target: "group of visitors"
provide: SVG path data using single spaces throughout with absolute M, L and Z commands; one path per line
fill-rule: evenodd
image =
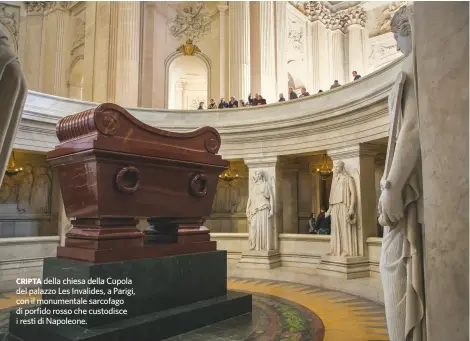
M 264 99 L 262 95 L 257 92 L 254 97 L 250 93 L 246 102 L 242 99 L 238 100 L 233 96 L 231 97 L 229 102 L 226 102 L 224 98 L 221 99 L 218 105 L 215 103 L 214 99 L 211 99 L 209 104 L 208 109 L 221 109 L 230 108 L 247 107 L 252 106 L 263 105 L 267 104 L 266 99 Z M 204 110 L 204 102 L 200 102 L 199 105 L 198 110 Z
M 320 213 L 317 218 L 318 219 L 315 219 L 315 215 L 313 212 L 308 222 L 309 226 L 308 234 L 330 235 L 331 233 L 331 220 L 330 216 L 326 217 L 325 216 L 325 212 L 324 208 L 321 208 Z
M 262 95 L 257 92 L 253 98 L 250 93 L 246 102 L 242 99 L 236 100 L 234 96 L 231 97 L 229 102 L 226 102 L 224 98 L 221 99 L 218 105 L 216 103 L 213 98 L 210 101 L 210 103 L 207 109 L 216 109 L 233 108 L 254 106 L 267 104 L 266 99 L 264 99 Z M 288 91 L 289 100 L 293 100 L 305 97 L 310 96 L 310 94 L 305 87 L 302 87 L 300 95 L 297 94 L 291 86 Z M 334 89 L 342 85 L 336 79 L 329 89 Z M 354 78 L 354 81 L 358 80 L 362 77 L 356 72 L 358 71 L 353 71 L 352 74 Z M 278 102 L 282 102 L 286 101 L 283 93 L 279 94 L 279 98 Z M 198 110 L 204 110 L 204 102 L 200 102 L 199 105 Z M 322 93 L 324 91 L 319 89 L 318 93 Z
M 361 77 L 362 76 L 358 74 L 357 71 L 353 71 L 352 73 L 354 81 L 359 80 Z M 335 80 L 333 84 L 330 88 L 331 89 L 333 89 L 342 86 L 340 85 L 338 80 Z

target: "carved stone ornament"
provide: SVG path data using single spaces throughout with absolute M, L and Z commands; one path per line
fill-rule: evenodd
M 30 14 L 38 14 L 44 12 L 46 5 L 46 1 L 27 1 L 25 2 L 27 11 Z
M 11 32 L 15 38 L 16 40 L 18 37 L 18 20 L 17 13 L 12 10 L 18 8 L 14 6 L 9 6 L 5 4 L 0 4 L 0 23 L 4 25 Z
M 46 4 L 46 10 L 54 10 L 52 9 L 66 10 L 71 3 L 72 2 L 64 1 L 47 1 Z
M 188 39 L 185 44 L 184 44 L 177 48 L 177 51 L 187 56 L 192 56 L 196 54 L 196 53 L 200 53 L 201 51 L 197 46 L 193 44 L 192 40 Z
M 172 36 L 178 39 L 189 40 L 196 42 L 209 32 L 211 28 L 211 21 L 209 13 L 205 10 L 203 1 L 199 1 L 194 4 L 177 10 L 176 18 L 168 21 L 170 32 Z
M 364 9 L 360 4 L 341 10 L 334 12 L 329 8 L 327 3 L 319 1 L 307 1 L 303 3 L 303 9 L 299 2 L 291 2 L 292 5 L 297 8 L 308 17 L 311 22 L 319 21 L 325 25 L 327 29 L 334 30 L 338 29 L 343 32 L 347 32 L 347 28 L 351 25 L 357 24 L 365 28 L 366 15 Z
M 400 7 L 404 6 L 409 2 L 405 1 L 401 1 L 399 2 L 395 2 L 386 6 L 376 20 L 376 26 L 371 35 L 372 36 L 376 36 L 381 35 L 387 33 L 391 31 L 391 20 L 393 16 L 398 10 Z
M 75 22 L 75 38 L 71 48 L 75 48 L 80 46 L 84 44 L 85 38 L 85 21 L 79 18 L 77 18 Z
M 289 29 L 288 38 L 289 42 L 291 46 L 295 49 L 300 50 L 303 44 L 303 34 L 301 30 L 297 30 L 293 28 L 291 28 Z

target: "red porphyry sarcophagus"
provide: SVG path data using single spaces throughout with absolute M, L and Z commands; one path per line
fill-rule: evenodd
M 210 214 L 219 176 L 229 165 L 217 153 L 221 144 L 220 134 L 213 128 L 205 127 L 186 133 L 168 132 L 142 123 L 120 106 L 107 103 L 90 110 L 63 118 L 57 125 L 57 134 L 60 144 L 47 154 L 48 161 L 57 172 L 67 217 L 74 217 L 72 230 L 67 233 L 65 247 L 58 247 L 58 257 L 98 263 L 130 259 L 136 259 L 215 250 L 215 242 L 210 241 L 208 230 L 201 226 Z M 143 233 L 137 229 L 138 218 L 147 218 L 151 227 Z

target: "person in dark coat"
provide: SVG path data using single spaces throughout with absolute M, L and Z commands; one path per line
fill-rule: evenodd
M 281 92 L 281 94 L 279 94 L 279 98 L 278 102 L 284 102 L 285 100 L 284 96 Z
M 232 96 L 230 102 L 228 103 L 228 107 L 231 108 L 238 108 L 238 101 L 234 98 L 236 97 Z
M 297 99 L 298 98 L 297 94 L 293 91 L 293 88 L 289 88 L 289 100 Z
M 361 77 L 362 76 L 358 74 L 357 71 L 353 71 L 352 74 L 354 78 L 354 81 L 359 80 Z
M 308 93 L 305 87 L 302 87 L 301 90 L 301 95 L 298 97 L 305 97 L 310 96 L 309 91 Z
M 228 108 L 228 104 L 229 103 L 225 102 L 224 98 L 221 98 L 221 100 L 218 106 L 219 109 Z

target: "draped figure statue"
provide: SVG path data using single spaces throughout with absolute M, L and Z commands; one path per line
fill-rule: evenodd
M 334 175 L 331 188 L 329 200 L 329 208 L 324 217 L 331 216 L 331 234 L 330 251 L 327 255 L 345 257 L 358 256 L 358 237 L 356 223 L 356 216 L 354 210 L 356 202 L 356 190 L 354 180 L 344 169 L 344 162 L 338 161 L 334 168 Z
M 8 36 L 0 22 L 0 147 L 0 185 L 2 181 L 9 159 L 13 144 L 19 125 L 23 109 L 27 94 L 27 85 L 16 55 L 12 47 L 12 42 L 10 42 Z
M 262 170 L 256 170 L 254 173 L 254 182 L 250 190 L 246 211 L 249 228 L 249 249 L 258 251 L 263 250 L 269 251 L 275 249 L 275 234 L 273 222 L 274 204 L 274 197 L 273 190 L 265 174 Z
M 416 71 L 412 40 L 412 7 L 401 7 L 392 18 L 391 29 L 397 42 L 397 49 L 405 55 L 401 72 L 389 95 L 390 132 L 384 175 L 381 181 L 381 194 L 378 207 L 380 224 L 384 227 L 384 231 L 380 262 L 380 271 L 384 293 L 385 310 L 390 341 L 426 341 L 425 324 L 422 240 L 421 230 L 423 221 L 422 198 L 422 182 L 420 152 L 418 109 L 416 85 Z

